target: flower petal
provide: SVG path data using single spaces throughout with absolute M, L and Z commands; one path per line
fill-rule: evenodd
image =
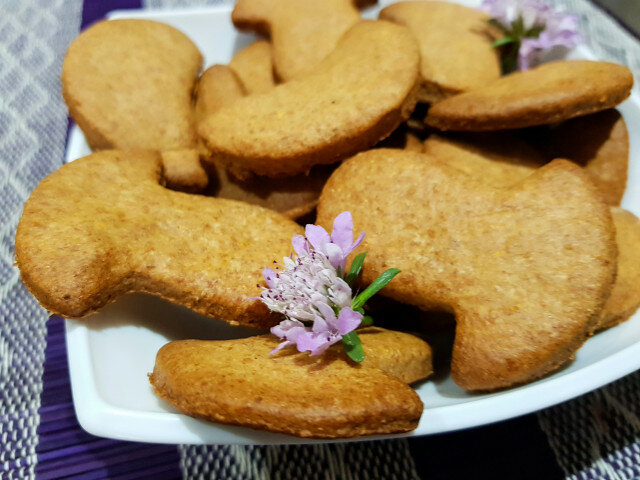
M 333 228 L 331 236 L 331 241 L 339 247 L 342 251 L 346 251 L 350 247 L 353 240 L 353 224 L 352 215 L 348 210 L 339 214 L 335 219 L 333 224 Z
M 274 349 L 270 351 L 270 354 L 272 354 L 276 353 L 286 347 L 292 345 L 294 345 L 294 342 L 288 341 L 283 341 Z
M 296 329 L 305 329 L 304 324 L 296 320 L 289 319 L 285 319 L 275 326 L 270 329 L 271 333 L 281 338 L 286 338 L 295 341 L 295 338 L 290 338 L 296 334 Z
M 303 254 L 308 252 L 308 244 L 306 238 L 302 235 L 293 235 L 292 241 L 292 245 L 295 251 L 298 256 L 302 256 Z
M 332 308 L 327 304 L 323 302 L 319 302 L 314 305 L 318 310 L 322 316 L 329 326 L 333 326 L 336 324 L 337 320 L 336 316 Z
M 350 332 L 356 329 L 360 324 L 362 320 L 363 315 L 359 313 L 352 310 L 352 309 L 348 307 L 341 309 L 338 317 L 337 328 L 340 334 L 341 335 L 345 335 Z
M 365 237 L 365 232 L 362 232 L 358 237 L 355 242 L 351 245 L 349 247 L 344 253 L 345 257 L 349 255 L 352 251 L 360 245 Z
M 330 243 L 331 240 L 329 235 L 323 227 L 317 225 L 309 224 L 305 228 L 305 234 L 308 241 L 313 248 L 323 253 L 326 253 L 325 246 L 326 244 Z
M 327 333 L 320 333 L 318 334 L 307 332 L 298 338 L 297 347 L 300 352 L 309 351 L 311 352 L 311 356 L 319 355 L 342 338 L 336 335 L 331 335 Z
M 262 273 L 265 280 L 269 288 L 274 288 L 277 275 L 275 271 L 272 269 L 268 267 L 267 267 L 263 269 Z
M 327 257 L 332 266 L 336 269 L 340 267 L 344 273 L 344 271 L 346 264 L 346 256 L 341 248 L 337 245 L 333 243 L 329 243 L 325 245 Z
M 321 333 L 326 332 L 329 330 L 329 326 L 325 320 L 325 319 L 320 316 L 315 316 L 314 321 L 312 329 L 313 333 Z
M 329 287 L 328 291 L 330 300 L 338 307 L 341 308 L 349 307 L 351 305 L 352 297 L 352 291 L 350 287 L 347 282 L 340 278 L 336 278 L 332 286 Z

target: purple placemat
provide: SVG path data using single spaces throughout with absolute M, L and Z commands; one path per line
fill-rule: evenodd
M 52 316 L 47 323 L 47 342 L 40 413 L 40 424 L 37 430 L 38 437 L 36 474 L 38 479 L 47 480 L 66 478 L 77 480 L 92 480 L 109 478 L 123 480 L 130 480 L 144 478 L 154 478 L 158 480 L 181 478 L 178 451 L 176 445 L 165 445 L 125 442 L 97 437 L 86 433 L 78 424 L 73 407 L 69 377 L 63 318 Z

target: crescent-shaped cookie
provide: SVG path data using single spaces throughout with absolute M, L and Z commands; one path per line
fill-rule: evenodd
M 498 79 L 482 87 L 440 101 L 430 109 L 425 120 L 426 124 L 441 130 L 464 131 L 486 131 L 510 129 L 549 124 L 611 108 L 619 104 L 629 96 L 633 83 L 633 76 L 628 68 L 617 64 L 583 60 L 567 60 L 546 63 L 526 71 L 516 72 Z
M 423 406 L 418 396 L 407 384 L 431 375 L 431 350 L 425 342 L 411 335 L 377 328 L 367 328 L 359 332 L 366 360 L 358 365 L 349 360 L 341 345 L 335 345 L 316 358 L 289 348 L 272 355 L 270 351 L 278 345 L 278 339 L 270 335 L 223 341 L 206 341 L 188 340 L 169 343 L 158 352 L 155 367 L 150 379 L 156 393 L 184 413 L 217 422 L 246 426 L 305 437 L 335 438 L 409 431 L 416 428 Z
M 417 101 L 419 55 L 415 41 L 407 28 L 383 21 L 363 21 L 351 28 L 340 40 L 335 50 L 310 73 L 302 78 L 278 86 L 266 93 L 241 99 L 209 116 L 199 127 L 199 133 L 214 157 L 239 178 L 248 176 L 248 172 L 274 177 L 295 175 L 307 172 L 313 165 L 335 163 L 354 153 L 368 148 L 387 136 L 410 115 Z
M 290 177 L 272 179 L 253 175 L 245 179 L 239 179 L 230 173 L 214 158 L 210 158 L 208 162 L 210 166 L 211 184 L 208 191 L 217 197 L 235 200 L 257 205 L 277 211 L 292 219 L 299 218 L 311 212 L 315 208 L 323 186 L 333 170 L 332 166 L 318 166 L 311 169 L 309 173 Z M 195 107 L 196 121 L 201 122 L 210 114 L 232 103 L 245 96 L 245 90 L 241 81 L 230 67 L 222 65 L 214 65 L 204 72 L 198 84 Z M 201 154 L 205 159 L 210 155 L 205 146 L 201 143 Z M 178 162 L 172 162 L 169 166 L 176 165 L 176 168 L 187 163 L 185 158 Z M 168 166 L 166 155 L 163 156 L 165 172 Z M 199 162 L 199 157 L 191 160 Z

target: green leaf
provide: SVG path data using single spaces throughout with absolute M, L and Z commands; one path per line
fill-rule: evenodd
M 383 273 L 352 301 L 352 309 L 355 310 L 363 307 L 366 302 L 374 295 L 388 284 L 397 274 L 401 272 L 399 269 L 392 268 L 387 270 Z
M 365 315 L 362 320 L 360 326 L 363 327 L 369 326 L 373 324 L 373 319 L 371 316 L 367 315 Z
M 338 266 L 336 270 L 337 275 L 338 277 L 342 277 L 342 275 L 341 266 Z
M 363 349 L 362 348 L 362 344 L 360 339 L 355 330 L 341 337 L 347 354 L 352 360 L 358 363 L 362 362 L 365 358 Z
M 347 283 L 351 286 L 355 280 L 356 280 L 362 269 L 363 265 L 367 252 L 364 252 L 357 255 L 354 259 L 351 265 L 350 270 L 345 279 Z
M 491 45 L 494 48 L 498 48 L 508 44 L 513 43 L 517 41 L 518 40 L 514 38 L 509 36 L 505 36 L 493 42 Z

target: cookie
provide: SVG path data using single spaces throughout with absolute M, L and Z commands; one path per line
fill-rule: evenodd
M 509 186 L 527 177 L 547 162 L 546 157 L 523 139 L 510 132 L 485 133 L 450 136 L 445 137 L 434 133 L 426 139 L 423 144 L 424 152 L 431 157 L 447 164 L 466 173 L 472 177 L 489 185 L 497 187 Z
M 228 66 L 238 75 L 248 94 L 263 93 L 270 90 L 275 86 L 275 82 L 273 68 L 272 49 L 270 43 L 264 40 L 258 40 L 234 55 Z
M 196 126 L 200 124 L 209 114 L 218 110 L 224 106 L 229 105 L 246 95 L 246 90 L 236 73 L 230 67 L 223 65 L 213 65 L 205 70 L 198 81 L 195 93 L 194 116 Z M 202 139 L 198 138 L 198 151 L 203 159 L 209 157 L 210 153 Z
M 602 195 L 603 201 L 610 205 L 619 205 L 625 192 L 629 159 L 629 142 L 628 133 L 624 119 L 616 110 L 606 110 L 598 113 L 573 119 L 547 129 L 543 129 L 543 133 L 538 137 L 539 145 L 543 148 L 549 160 L 556 158 L 566 158 L 584 167 L 589 173 Z
M 195 99 L 195 117 L 196 123 L 200 123 L 212 112 L 214 112 L 225 106 L 229 105 L 247 94 L 247 90 L 234 69 L 224 65 L 213 65 L 205 70 L 198 81 Z
M 527 139 L 513 132 L 496 132 L 472 133 L 444 136 L 433 134 L 424 143 L 425 152 L 493 186 L 508 186 L 530 175 L 533 171 L 554 158 L 566 158 L 582 166 L 597 187 L 603 201 L 610 205 L 618 205 L 625 191 L 628 163 L 628 135 L 623 118 L 613 109 L 570 120 L 553 127 L 542 127 L 528 134 Z
M 312 168 L 308 174 L 273 179 L 266 177 L 252 176 L 243 180 L 238 179 L 227 172 L 224 168 L 217 166 L 215 170 L 217 179 L 212 192 L 216 197 L 236 200 L 264 207 L 281 213 L 288 218 L 296 219 L 308 214 L 315 209 L 322 189 L 335 167 L 331 165 L 325 166 L 320 165 Z
M 167 187 L 175 190 L 194 193 L 200 192 L 206 188 L 209 183 L 209 179 L 201 164 L 199 150 L 191 149 L 173 150 L 160 152 L 163 165 L 163 177 L 165 178 Z M 203 174 L 194 174 L 194 172 L 200 172 Z
M 360 15 L 352 0 L 237 0 L 232 15 L 233 24 L 241 30 L 247 30 L 270 37 L 273 48 L 273 59 L 276 75 L 282 81 L 287 81 L 304 75 L 314 69 L 336 46 L 341 36 L 360 20 Z
M 509 188 L 495 188 L 473 179 L 466 174 L 425 154 L 396 150 L 375 149 L 358 155 L 342 164 L 334 173 L 323 190 L 318 209 L 318 223 L 327 226 L 339 211 L 351 210 L 355 231 L 366 231 L 366 237 L 359 250 L 368 252 L 363 272 L 363 283 L 369 283 L 390 266 L 403 272 L 382 290 L 382 294 L 425 310 L 443 310 L 455 312 L 457 323 L 452 365 L 452 378 L 466 390 L 493 390 L 530 381 L 554 370 L 571 358 L 593 330 L 602 307 L 612 288 L 616 266 L 615 236 L 609 208 L 600 201 L 594 186 L 581 168 L 566 160 L 555 160 Z
M 405 27 L 382 21 L 364 21 L 357 24 L 342 37 L 334 51 L 304 78 L 281 85 L 264 94 L 246 97 L 208 116 L 199 127 L 199 133 L 216 159 L 239 178 L 246 178 L 249 172 L 272 177 L 291 176 L 308 172 L 313 165 L 335 163 L 354 153 L 368 148 L 387 136 L 410 115 L 417 101 L 419 55 L 415 41 Z
M 291 253 L 291 236 L 302 231 L 302 227 L 274 212 L 239 202 L 171 191 L 162 186 L 162 168 L 160 155 L 150 152 L 102 151 L 65 165 L 42 181 L 27 200 L 16 234 L 16 260 L 24 283 L 41 305 L 53 313 L 74 318 L 86 316 L 123 294 L 136 291 L 156 295 L 204 314 L 236 324 L 265 327 L 279 323 L 278 315 L 270 314 L 261 302 L 251 298 L 260 295 L 261 268 Z
M 408 26 L 418 43 L 421 59 L 421 81 L 420 102 L 435 103 L 450 96 L 486 85 L 501 76 L 501 67 L 498 51 L 491 46 L 496 34 L 488 23 L 489 15 L 479 10 L 451 3 L 438 1 L 403 1 L 385 7 L 380 13 L 379 18 Z
M 243 180 L 238 179 L 229 173 L 212 157 L 208 162 L 212 184 L 207 191 L 217 197 L 231 199 L 257 205 L 277 211 L 292 219 L 301 217 L 311 212 L 315 207 L 324 184 L 333 170 L 333 166 L 319 166 L 314 168 L 307 174 L 277 179 L 272 179 L 267 177 L 251 176 Z M 238 77 L 229 66 L 215 65 L 205 71 L 198 84 L 195 108 L 197 122 L 224 106 L 228 105 L 245 96 L 245 90 Z M 208 158 L 210 154 L 204 145 L 201 146 L 201 154 L 203 158 Z
M 484 86 L 446 99 L 431 107 L 425 120 L 427 124 L 441 130 L 464 131 L 485 131 L 510 129 L 549 124 L 611 108 L 622 102 L 629 96 L 633 83 L 633 76 L 627 67 L 611 63 L 582 60 L 567 60 L 547 63 L 527 71 L 517 72 L 498 79 Z
M 616 231 L 616 238 L 618 249 L 618 268 L 616 280 L 610 296 L 604 306 L 598 328 L 602 329 L 611 327 L 628 319 L 639 309 L 640 301 L 640 220 L 631 213 L 620 208 L 612 207 L 611 211 Z
M 268 353 L 278 345 L 278 339 L 271 335 L 224 341 L 203 341 L 191 340 L 171 342 L 159 351 L 150 381 L 158 395 L 184 413 L 217 422 L 244 426 L 303 437 L 336 438 L 409 431 L 416 428 L 423 406 L 418 396 L 406 383 L 427 377 L 431 372 L 431 350 L 425 342 L 411 335 L 375 328 L 368 328 L 359 332 L 366 358 L 362 364 L 356 365 L 348 359 L 341 345 L 333 346 L 322 355 L 315 357 L 289 349 L 273 354 Z
M 191 97 L 201 67 L 202 57 L 198 49 L 189 38 L 178 30 L 166 24 L 147 20 L 114 20 L 99 22 L 84 31 L 71 44 L 66 54 L 62 71 L 62 93 L 71 116 L 82 130 L 92 150 L 111 149 L 143 149 L 165 151 L 196 148 L 196 135 L 192 117 Z M 200 164 L 186 162 L 179 170 L 179 176 L 169 182 L 189 189 L 208 180 Z M 169 173 L 175 170 L 174 165 L 166 169 Z

